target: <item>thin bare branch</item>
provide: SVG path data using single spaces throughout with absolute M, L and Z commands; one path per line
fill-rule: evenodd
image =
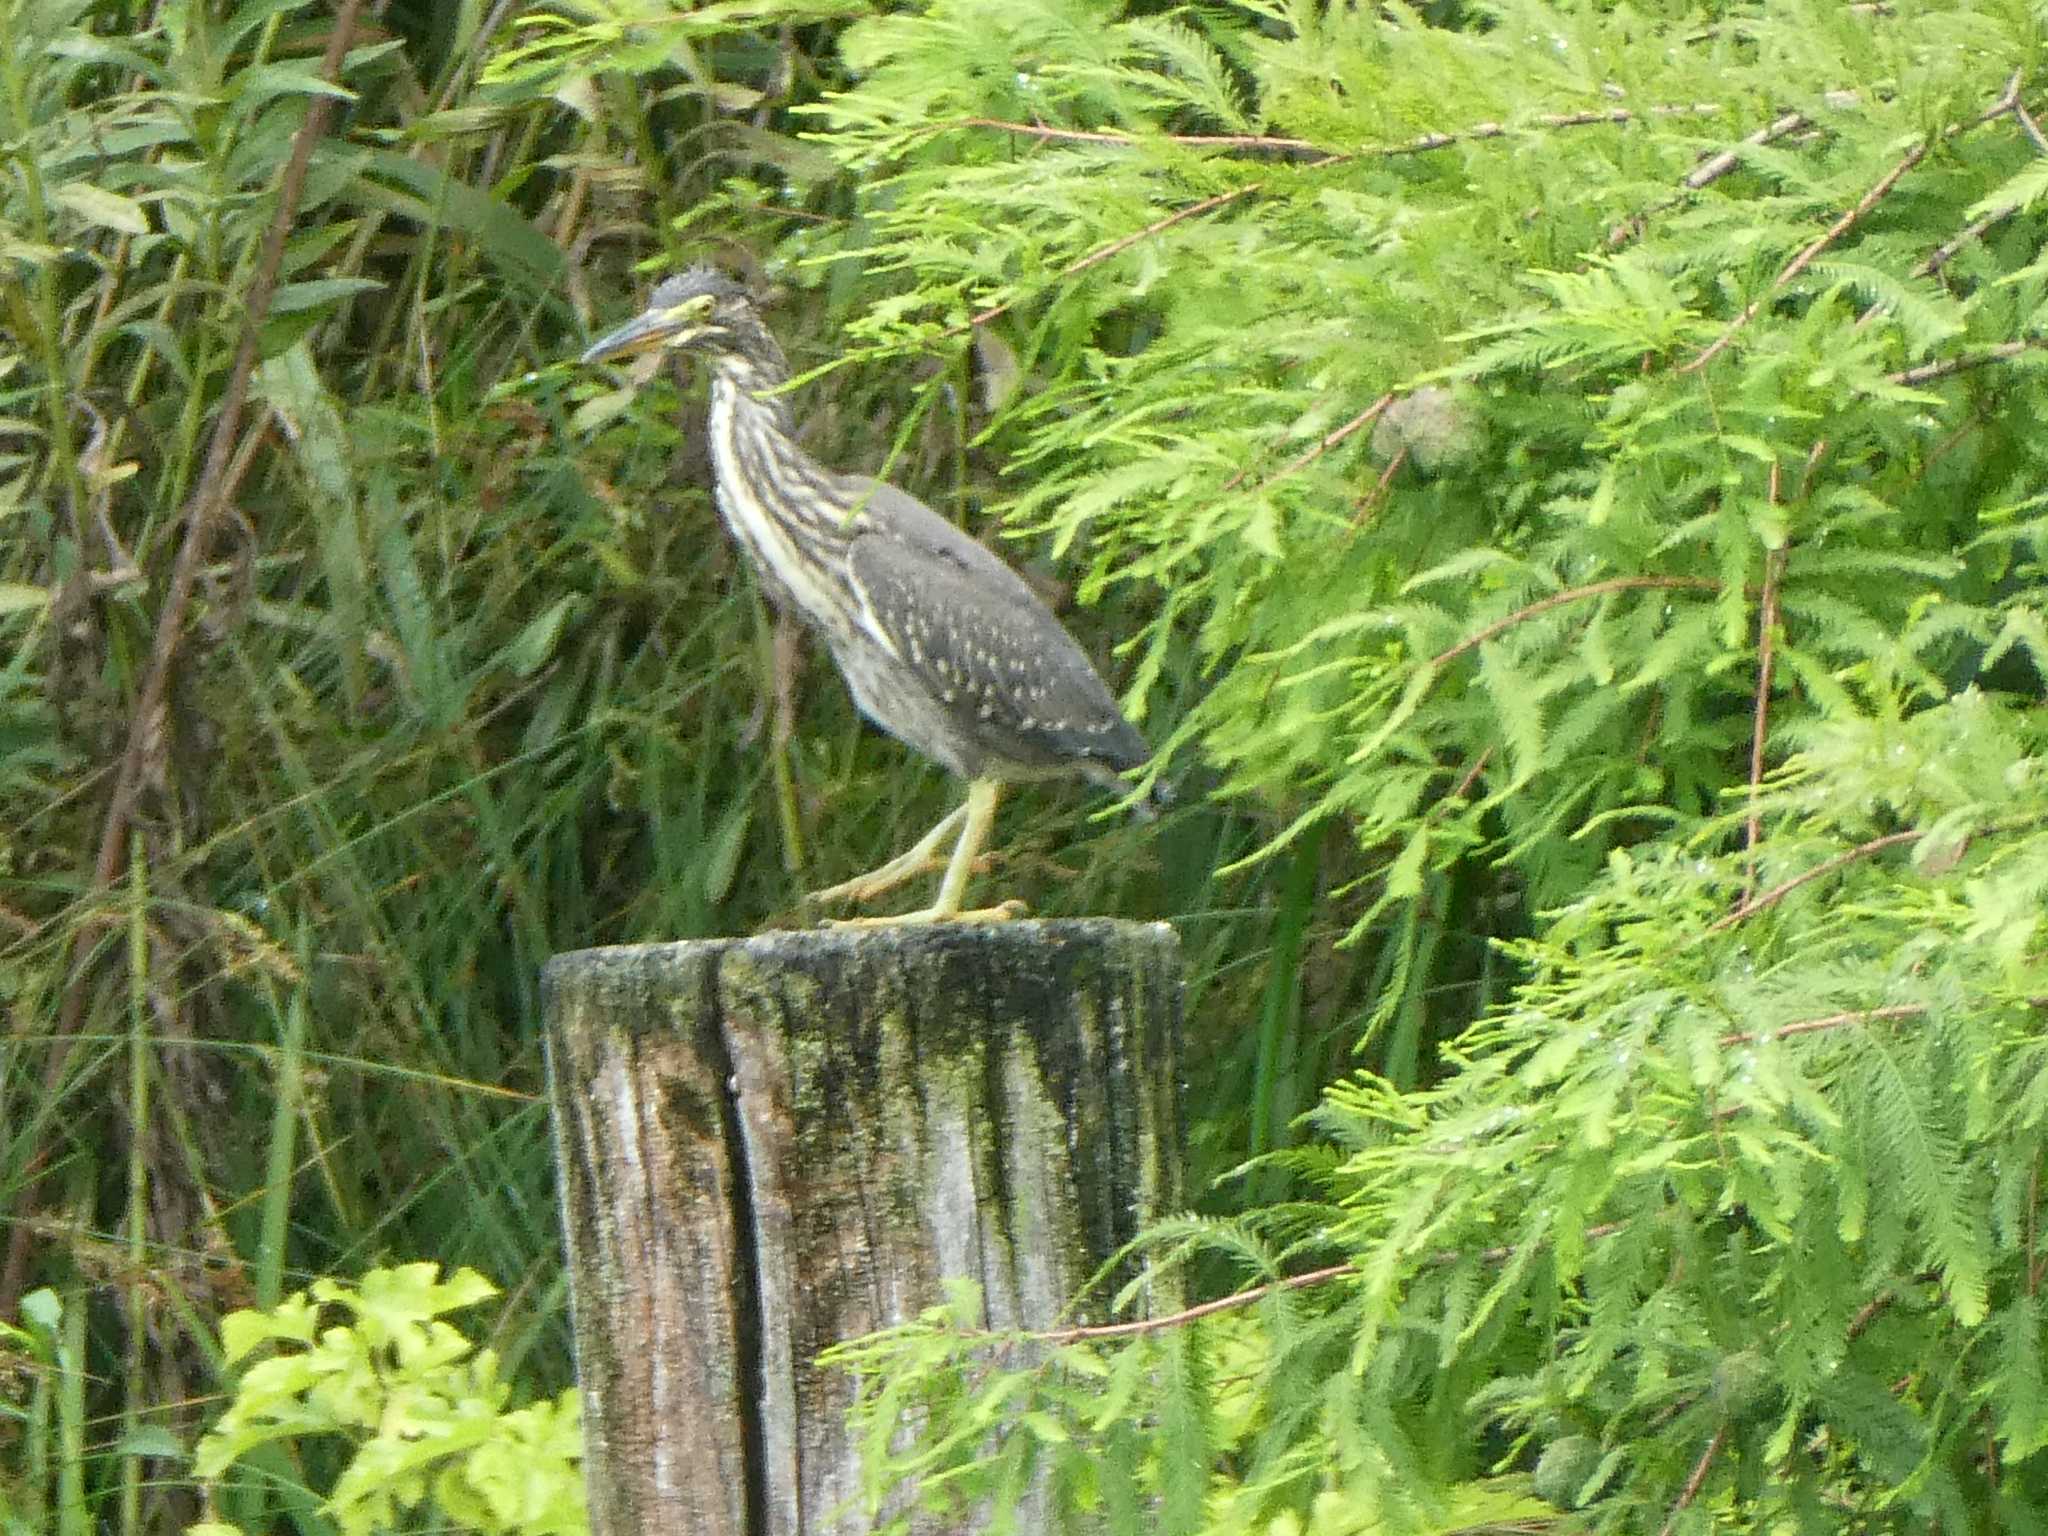
M 1674 1506 L 1659 1532 L 1659 1536 L 1671 1536 L 1681 1515 L 1696 1499 L 1713 1464 L 1726 1440 L 1729 1426 L 1724 1422 L 1716 1431 L 1695 1465 Z
M 1681 181 L 1682 192 L 1626 220 L 1611 231 L 1607 241 L 1610 248 L 1619 247 L 1640 236 L 1651 218 L 1685 202 L 1685 193 L 1701 190 L 1734 171 L 1741 165 L 1744 150 L 1766 145 L 1811 126 L 1812 119 L 1800 112 L 1790 112 L 1747 136 L 1736 145 L 1706 159 Z
M 2043 132 L 2023 102 L 2019 99 L 2016 84 L 2010 109 L 2039 153 L 2048 154 L 2048 138 L 2044 138 Z
M 2013 358 L 2027 352 L 2048 346 L 2048 338 L 2028 338 L 1999 344 L 1976 353 L 1920 365 L 1886 375 L 1889 382 L 1910 386 L 1949 376 Z
M 1932 149 L 1932 139 L 1919 143 L 1885 174 L 1863 197 L 1823 233 L 1794 256 L 1777 275 L 1765 294 L 1747 306 L 1718 338 L 1676 371 L 1687 374 L 1703 368 L 1722 352 L 1759 312 L 1770 298 L 1794 280 L 1830 246 L 1872 210 Z
M 1175 225 L 1261 191 L 1262 183 L 1251 183 L 1216 195 L 1176 211 L 1136 231 L 1113 240 L 1081 257 L 1057 274 L 1055 281 L 1074 276 L 1105 261 Z M 945 332 L 947 336 L 958 335 L 995 319 L 1012 309 L 1018 300 L 1010 300 L 983 310 Z
M 1495 750 L 1493 746 L 1488 746 L 1476 759 L 1452 791 L 1447 801 L 1461 801 L 1481 776 Z M 1440 805 L 1448 802 L 1439 802 Z
M 1350 151 L 1332 152 L 1308 140 L 1255 134 L 1230 135 L 1136 134 L 1115 130 L 1086 130 L 979 117 L 960 120 L 957 126 L 988 129 L 1047 142 L 1070 142 L 1124 148 L 1158 141 L 1184 147 L 1302 154 L 1324 153 L 1325 163 L 1362 158 L 1386 158 L 1435 151 L 1463 143 L 1503 138 L 1519 131 L 1568 129 L 1585 126 L 1626 125 L 1643 119 L 1718 115 L 1729 109 L 1722 103 L 1684 103 L 1655 106 L 1644 111 L 1616 108 L 1541 115 L 1512 123 L 1486 121 L 1461 129 L 1425 134 L 1404 142 L 1361 146 Z
M 1404 442 L 1387 463 L 1375 484 L 1356 504 L 1346 539 L 1354 538 L 1365 525 L 1374 509 L 1384 500 L 1393 479 L 1409 457 L 1410 447 Z
M 1123 148 L 1156 141 L 1184 147 L 1268 151 L 1292 153 L 1327 154 L 1320 146 L 1303 139 L 1251 134 L 1211 135 L 1164 134 L 1140 135 L 1111 130 L 1082 130 L 980 117 L 962 119 L 956 126 L 989 129 L 1046 142 L 1081 143 Z
M 1159 1317 L 1113 1324 L 1081 1326 L 1026 1334 L 1031 1341 L 1058 1345 L 1141 1336 L 1185 1325 L 1216 1314 L 1248 1306 L 1277 1293 L 1315 1287 L 1357 1275 L 1357 1266 L 1346 1262 L 1266 1283 Z M 1504 1263 L 1518 1251 L 1511 1243 L 1479 1251 L 1476 1258 L 1487 1264 Z M 1598 1242 L 1623 1230 L 1627 1223 L 1613 1222 L 1588 1227 L 1583 1235 L 1586 1242 Z M 1431 1255 L 1430 1264 L 1443 1265 L 1455 1262 L 1465 1255 L 1455 1250 L 1447 1250 Z M 993 1330 L 975 1330 L 975 1334 L 995 1338 L 1012 1337 Z
M 1439 668 L 1525 621 L 1557 607 L 1618 591 L 1635 590 L 1675 590 L 1720 591 L 1721 583 L 1707 578 L 1669 576 L 1633 576 L 1613 578 L 1552 594 L 1507 615 L 1432 658 L 1427 664 L 1432 669 Z
M 1095 1325 L 1028 1334 L 1033 1341 L 1057 1345 L 1140 1336 L 1184 1325 L 1215 1314 L 1248 1306 L 1273 1294 L 1318 1286 L 1357 1274 L 1356 1266 L 1346 1263 L 1267 1283 L 1160 1317 L 1106 1325 Z
M 1939 247 L 1914 269 L 1911 275 L 1917 278 L 1934 276 L 1965 246 L 1979 239 L 1991 228 L 2011 217 L 2019 211 L 2019 204 L 2011 204 L 1995 209 L 1972 223 L 1949 241 Z
M 1314 445 L 1283 466 L 1259 485 L 1257 490 L 1262 492 L 1308 465 L 1378 418 L 1397 397 L 1390 392 L 1383 395 L 1365 410 L 1328 433 Z M 1247 465 L 1220 488 L 1224 494 L 1234 489 L 1251 473 Z
M 1708 933 L 1725 930 L 1779 903 L 1799 888 L 1860 860 L 1894 847 L 1909 846 L 1924 834 L 1916 829 L 1875 838 L 1835 856 L 1745 901 L 1709 926 Z
M 1365 147 L 1354 153 L 1361 157 L 1392 157 L 1438 150 L 1462 143 L 1502 138 L 1528 129 L 1557 130 L 1599 125 L 1626 125 L 1646 117 L 1659 118 L 1719 115 L 1728 109 L 1721 103 L 1667 104 L 1642 111 L 1614 109 L 1543 115 L 1514 123 L 1482 122 L 1462 130 L 1427 134 L 1402 144 Z
M 1794 1022 L 1770 1030 L 1730 1032 L 1719 1037 L 1717 1044 L 1724 1047 L 1781 1039 L 1855 1025 L 1921 1017 L 1929 1011 L 1926 1004 L 1902 1004 L 1863 1010 L 1848 1011 Z
M 1737 145 L 1705 160 L 1682 180 L 1681 185 L 1688 190 L 1697 191 L 1730 174 L 1741 165 L 1744 150 L 1766 146 L 1810 126 L 1813 120 L 1802 112 L 1790 112 L 1748 135 Z
M 1937 143 L 2009 114 L 2018 119 L 2045 153 L 2048 149 L 2022 100 L 2023 71 L 2014 70 L 1999 98 L 1972 119 L 1950 125 L 1917 145 L 1832 226 L 1800 252 L 1781 270 L 1766 293 L 1746 307 L 1713 343 L 1677 371 L 1687 373 L 1702 368 L 1730 344 L 1736 335 L 1759 313 L 1766 302 L 1807 268 L 1824 250 L 1862 219 Z M 1915 276 L 1931 275 L 1954 254 L 1954 250 L 1989 224 L 1976 225 L 1915 270 Z M 1855 323 L 1859 329 L 1882 312 L 1883 305 L 1872 305 Z

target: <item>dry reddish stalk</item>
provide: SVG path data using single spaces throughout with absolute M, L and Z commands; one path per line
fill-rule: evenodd
M 1881 836 L 1859 845 L 1829 859 L 1744 902 L 1708 927 L 1707 933 L 1722 931 L 1777 903 L 1800 887 L 1861 859 L 1895 846 L 1903 846 L 1918 840 L 1922 834 L 1918 829 Z
M 142 785 L 167 748 L 162 721 L 191 601 L 215 524 L 253 457 L 240 433 L 261 330 L 277 287 L 285 241 L 294 223 L 313 149 L 325 131 L 334 100 L 325 94 L 312 97 L 280 180 L 277 211 L 265 237 L 246 297 L 248 315 L 199 478 L 182 516 L 183 531 L 102 829 L 90 900 L 109 889 L 124 872 L 129 834 Z M 83 1016 L 90 957 L 102 923 L 88 919 L 72 939 L 67 956 L 69 974 L 43 1079 L 46 1096 L 59 1091 Z M 20 1218 L 36 1196 L 39 1180 L 29 1179 L 15 1198 L 4 1269 L 0 1269 L 0 1315 L 12 1314 L 26 1276 L 29 1228 Z M 342 0 L 321 66 L 322 79 L 336 84 L 363 0 Z
M 1627 576 L 1613 578 L 1554 593 L 1507 615 L 1432 658 L 1427 665 L 1437 668 L 1496 637 L 1507 630 L 1550 609 L 1615 591 L 1657 589 L 1720 591 L 1720 582 L 1706 578 L 1672 576 Z
M 1659 1536 L 1670 1536 L 1680 1515 L 1696 1498 L 1714 1461 L 1717 1457 L 1726 1439 L 1728 1428 L 1725 1423 L 1718 1428 L 1697 1462 L 1669 1516 L 1660 1530 Z

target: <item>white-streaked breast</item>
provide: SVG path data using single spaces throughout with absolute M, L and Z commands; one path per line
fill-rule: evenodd
M 760 465 L 774 464 L 774 450 L 783 445 L 766 440 L 779 435 L 768 410 L 746 394 L 740 384 L 721 372 L 714 377 L 709 417 L 710 443 L 716 478 L 716 497 L 724 522 L 752 561 L 812 619 L 832 635 L 843 635 L 854 622 L 842 598 L 829 583 L 813 576 L 811 563 L 761 500 L 754 475 L 744 466 L 742 448 Z

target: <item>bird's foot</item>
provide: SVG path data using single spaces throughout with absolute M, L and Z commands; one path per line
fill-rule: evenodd
M 877 868 L 830 887 L 809 893 L 805 899 L 814 903 L 846 902 L 860 904 L 893 890 L 910 880 L 933 869 L 945 866 L 947 861 L 937 851 L 944 839 L 952 834 L 966 817 L 965 806 L 954 810 L 910 849 Z
M 944 867 L 945 859 L 934 856 L 907 862 L 899 860 L 832 886 L 805 894 L 805 902 L 819 904 L 842 903 L 859 905 L 885 894 L 918 876 Z
M 935 907 L 890 916 L 868 916 L 824 920 L 821 926 L 831 928 L 876 928 L 885 926 L 948 923 L 992 923 L 1016 920 L 1029 916 L 1029 906 L 1021 900 L 1011 899 L 989 908 L 946 911 Z

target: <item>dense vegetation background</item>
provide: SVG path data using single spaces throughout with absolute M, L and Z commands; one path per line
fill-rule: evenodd
M 1211 1294 L 1294 1277 L 1193 1323 L 1021 1357 L 942 1319 L 860 1351 L 883 1486 L 972 1501 L 1042 1475 L 1080 1528 L 1339 1533 L 1458 1529 L 2027 1531 L 2048 1527 L 2040 1242 L 2048 809 L 2042 714 L 2044 84 L 2036 0 L 1117 5 L 1070 0 L 310 6 L 274 0 L 0 0 L 0 1201 L 11 1372 L 0 1383 L 0 1514 L 10 1531 L 169 1530 L 196 1512 L 185 1455 L 227 1388 L 217 1320 L 305 1283 L 407 1259 L 477 1266 L 509 1292 L 492 1344 L 529 1394 L 569 1379 L 534 1001 L 539 962 L 581 944 L 745 931 L 801 918 L 800 892 L 869 866 L 938 816 L 955 788 L 858 722 L 828 667 L 779 643 L 710 510 L 692 379 L 622 385 L 563 363 L 672 264 L 713 258 L 761 285 L 798 368 L 806 444 L 826 462 L 884 471 L 1028 565 L 1170 757 L 1181 805 L 1150 828 L 1051 788 L 1007 807 L 999 878 L 1041 912 L 1168 917 L 1189 949 L 1193 1215 L 1157 1240 Z M 234 1513 L 316 1531 L 332 1453 L 307 1445 L 230 1492 Z

